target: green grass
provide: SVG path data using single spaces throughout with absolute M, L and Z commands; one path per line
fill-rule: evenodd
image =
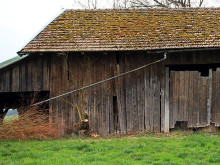
M 161 134 L 162 135 L 145 134 L 129 137 L 100 139 L 84 138 L 83 139 L 77 138 L 71 138 L 47 141 L 22 141 L 18 142 L 14 141 L 0 141 L 0 165 L 21 165 L 19 164 L 36 165 L 40 164 L 47 165 L 54 165 L 58 164 L 62 165 L 75 164 L 90 164 L 99 165 L 108 164 L 112 165 L 129 164 L 133 165 L 134 164 L 175 165 L 196 164 L 200 165 L 215 164 L 220 164 L 220 134 L 194 133 L 195 134 L 178 133 L 176 134 L 172 134 L 168 136 Z

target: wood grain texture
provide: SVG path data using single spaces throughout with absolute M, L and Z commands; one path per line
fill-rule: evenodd
M 39 56 L 27 58 L 27 59 L 17 64 L 12 65 L 0 71 L 0 92 L 20 92 L 41 91 L 49 91 L 50 85 L 50 58 L 49 54 L 44 56 Z

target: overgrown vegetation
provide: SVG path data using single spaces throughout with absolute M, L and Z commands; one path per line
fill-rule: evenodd
M 19 117 L 12 120 L 5 120 L 3 124 L 1 125 L 0 126 L 0 140 L 28 140 L 32 139 L 43 140 L 53 139 L 59 137 L 61 134 L 57 125 L 54 123 L 49 122 L 49 120 L 48 115 L 44 113 L 46 112 L 43 110 L 38 110 L 37 107 L 29 107 L 25 110 L 24 108 L 23 114 L 19 114 Z
M 67 139 L 46 141 L 22 141 L 18 142 L 14 141 L 0 141 L 0 165 L 17 164 L 43 164 L 47 165 L 52 164 L 123 164 L 170 164 L 168 165 L 175 164 L 196 164 L 200 165 L 215 164 L 220 164 L 220 138 L 219 134 L 195 133 L 173 133 L 168 135 L 161 134 L 157 135 L 153 134 L 145 134 L 119 138 L 108 138 L 104 139 L 98 138 L 99 139 L 88 138 L 80 139 L 76 137 Z

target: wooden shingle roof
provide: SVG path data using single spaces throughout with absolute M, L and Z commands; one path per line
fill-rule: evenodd
M 70 51 L 101 51 L 124 50 L 144 50 L 167 49 L 190 48 L 220 47 L 220 8 L 198 8 L 194 9 L 165 9 L 117 10 L 66 10 L 52 22 L 21 50 L 21 53 L 36 52 Z

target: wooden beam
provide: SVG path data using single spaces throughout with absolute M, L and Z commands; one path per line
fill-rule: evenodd
M 165 109 L 164 124 L 164 132 L 167 133 L 169 132 L 169 69 L 167 66 L 165 69 Z

